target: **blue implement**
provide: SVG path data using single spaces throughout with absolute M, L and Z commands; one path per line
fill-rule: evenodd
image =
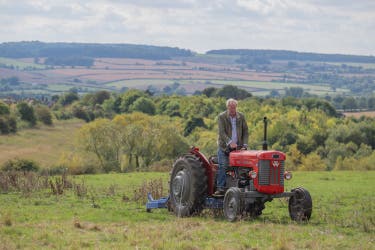
M 151 209 L 163 208 L 167 208 L 167 203 L 169 199 L 169 196 L 160 198 L 161 199 L 154 200 L 150 192 L 147 196 L 148 200 L 146 204 L 146 210 L 147 212 L 151 212 Z M 205 200 L 205 202 L 204 207 L 210 209 L 222 209 L 223 207 L 223 199 L 219 199 L 212 197 L 207 197 Z
M 151 194 L 152 193 L 148 193 L 147 198 L 148 198 L 148 202 L 146 204 L 146 210 L 147 212 L 151 212 L 151 209 L 160 208 L 167 208 L 166 204 L 169 199 L 169 195 L 168 197 L 163 197 L 157 200 L 154 200 Z

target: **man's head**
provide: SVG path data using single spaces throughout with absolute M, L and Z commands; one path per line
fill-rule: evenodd
M 235 99 L 231 98 L 226 101 L 226 105 L 228 112 L 230 116 L 234 116 L 236 115 L 237 101 Z

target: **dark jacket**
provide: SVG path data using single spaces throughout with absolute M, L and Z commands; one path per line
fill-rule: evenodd
M 226 148 L 231 139 L 232 132 L 232 128 L 230 118 L 228 112 L 229 111 L 225 111 L 221 113 L 220 113 L 218 117 L 219 136 L 218 137 L 218 145 L 224 152 Z M 245 118 L 243 114 L 237 111 L 236 116 L 236 126 L 238 141 L 237 145 L 243 145 L 248 143 L 248 127 Z

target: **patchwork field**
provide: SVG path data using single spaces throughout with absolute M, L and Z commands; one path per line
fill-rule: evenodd
M 235 63 L 235 58 L 226 56 L 205 55 L 189 58 L 182 58 L 178 60 L 161 60 L 157 61 L 140 59 L 108 58 L 97 58 L 92 67 L 67 67 L 57 66 L 48 68 L 44 65 L 33 63 L 33 58 L 12 59 L 0 58 L 0 63 L 15 68 L 0 68 L 0 73 L 3 78 L 17 76 L 21 82 L 29 84 L 27 87 L 23 86 L 2 94 L 19 93 L 47 94 L 51 95 L 61 93 L 75 87 L 82 93 L 100 90 L 121 91 L 125 88 L 132 88 L 145 89 L 150 85 L 160 89 L 175 82 L 182 84 L 188 94 L 192 94 L 197 90 L 202 90 L 208 87 L 220 87 L 226 84 L 231 84 L 245 88 L 255 95 L 265 96 L 272 90 L 283 91 L 285 87 L 300 87 L 313 94 L 323 95 L 330 94 L 341 94 L 349 91 L 345 89 L 337 89 L 333 91 L 329 86 L 322 84 L 299 84 L 282 82 L 286 74 L 293 78 L 303 78 L 304 74 L 298 75 L 285 72 L 264 72 L 246 69 L 242 66 Z M 44 62 L 42 57 L 39 62 Z

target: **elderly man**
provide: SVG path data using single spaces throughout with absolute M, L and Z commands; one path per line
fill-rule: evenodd
M 238 102 L 234 99 L 231 98 L 226 101 L 227 110 L 219 114 L 218 119 L 219 134 L 218 139 L 218 162 L 219 168 L 217 174 L 217 180 L 216 191 L 213 196 L 222 196 L 225 194 L 226 174 L 226 169 L 229 164 L 229 155 L 227 149 L 234 150 L 239 146 L 246 147 L 248 139 L 248 127 L 245 118 L 243 114 L 237 111 L 237 106 Z

